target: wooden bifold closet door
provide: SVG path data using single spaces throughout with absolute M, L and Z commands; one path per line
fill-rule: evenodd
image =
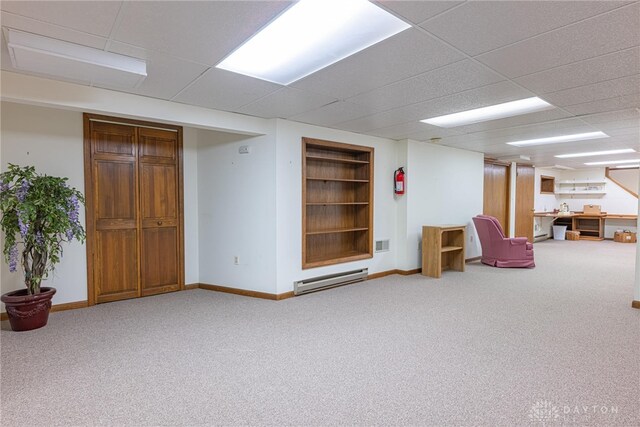
M 87 215 L 88 291 L 89 304 L 106 302 L 180 290 L 184 288 L 182 181 L 182 131 L 180 127 L 84 114 L 85 138 L 85 176 Z

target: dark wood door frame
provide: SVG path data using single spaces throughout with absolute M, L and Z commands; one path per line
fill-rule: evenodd
M 178 278 L 180 290 L 185 290 L 184 233 L 184 187 L 183 164 L 183 128 L 179 126 L 108 116 L 87 113 L 83 113 L 84 141 L 84 164 L 86 211 L 86 227 L 87 277 L 88 305 L 96 305 L 95 297 L 94 256 L 96 249 L 96 233 L 94 221 L 94 194 L 93 187 L 94 179 L 93 175 L 91 141 L 91 122 L 94 121 L 139 127 L 177 131 L 178 150 L 177 155 L 178 189 L 178 244 L 179 248 L 178 271 Z

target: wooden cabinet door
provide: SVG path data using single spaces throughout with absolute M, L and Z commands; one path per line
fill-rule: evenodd
M 179 214 L 178 147 L 177 133 L 172 131 L 144 128 L 138 128 L 141 222 L 141 296 L 178 290 L 180 286 Z
M 111 123 L 91 122 L 91 163 L 93 179 L 93 196 L 90 202 L 93 207 L 93 220 L 88 229 L 93 228 L 95 239 L 93 246 L 93 257 L 94 301 L 98 303 L 130 298 L 138 296 L 139 266 L 138 251 L 137 178 L 137 157 L 135 139 L 135 128 Z M 88 224 L 92 218 L 87 218 Z
M 533 218 L 534 210 L 534 168 L 526 165 L 517 165 L 516 170 L 516 201 L 515 224 L 515 237 L 527 237 L 530 243 L 534 241 L 534 222 Z

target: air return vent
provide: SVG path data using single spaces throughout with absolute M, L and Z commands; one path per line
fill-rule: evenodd
M 299 295 L 320 290 L 362 281 L 366 279 L 368 275 L 368 269 L 364 269 L 356 270 L 337 274 L 322 276 L 294 282 L 294 294 Z
M 385 239 L 387 240 L 379 240 L 375 241 L 375 252 L 384 252 L 389 251 L 389 239 Z

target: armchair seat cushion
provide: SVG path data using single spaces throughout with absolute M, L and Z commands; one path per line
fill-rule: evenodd
M 511 267 L 530 268 L 535 267 L 533 248 L 533 244 L 527 241 L 525 237 L 508 238 L 504 236 L 504 232 L 497 218 L 485 215 L 479 215 L 472 218 L 479 237 L 482 249 L 482 255 L 481 262 L 490 266 L 513 268 Z

